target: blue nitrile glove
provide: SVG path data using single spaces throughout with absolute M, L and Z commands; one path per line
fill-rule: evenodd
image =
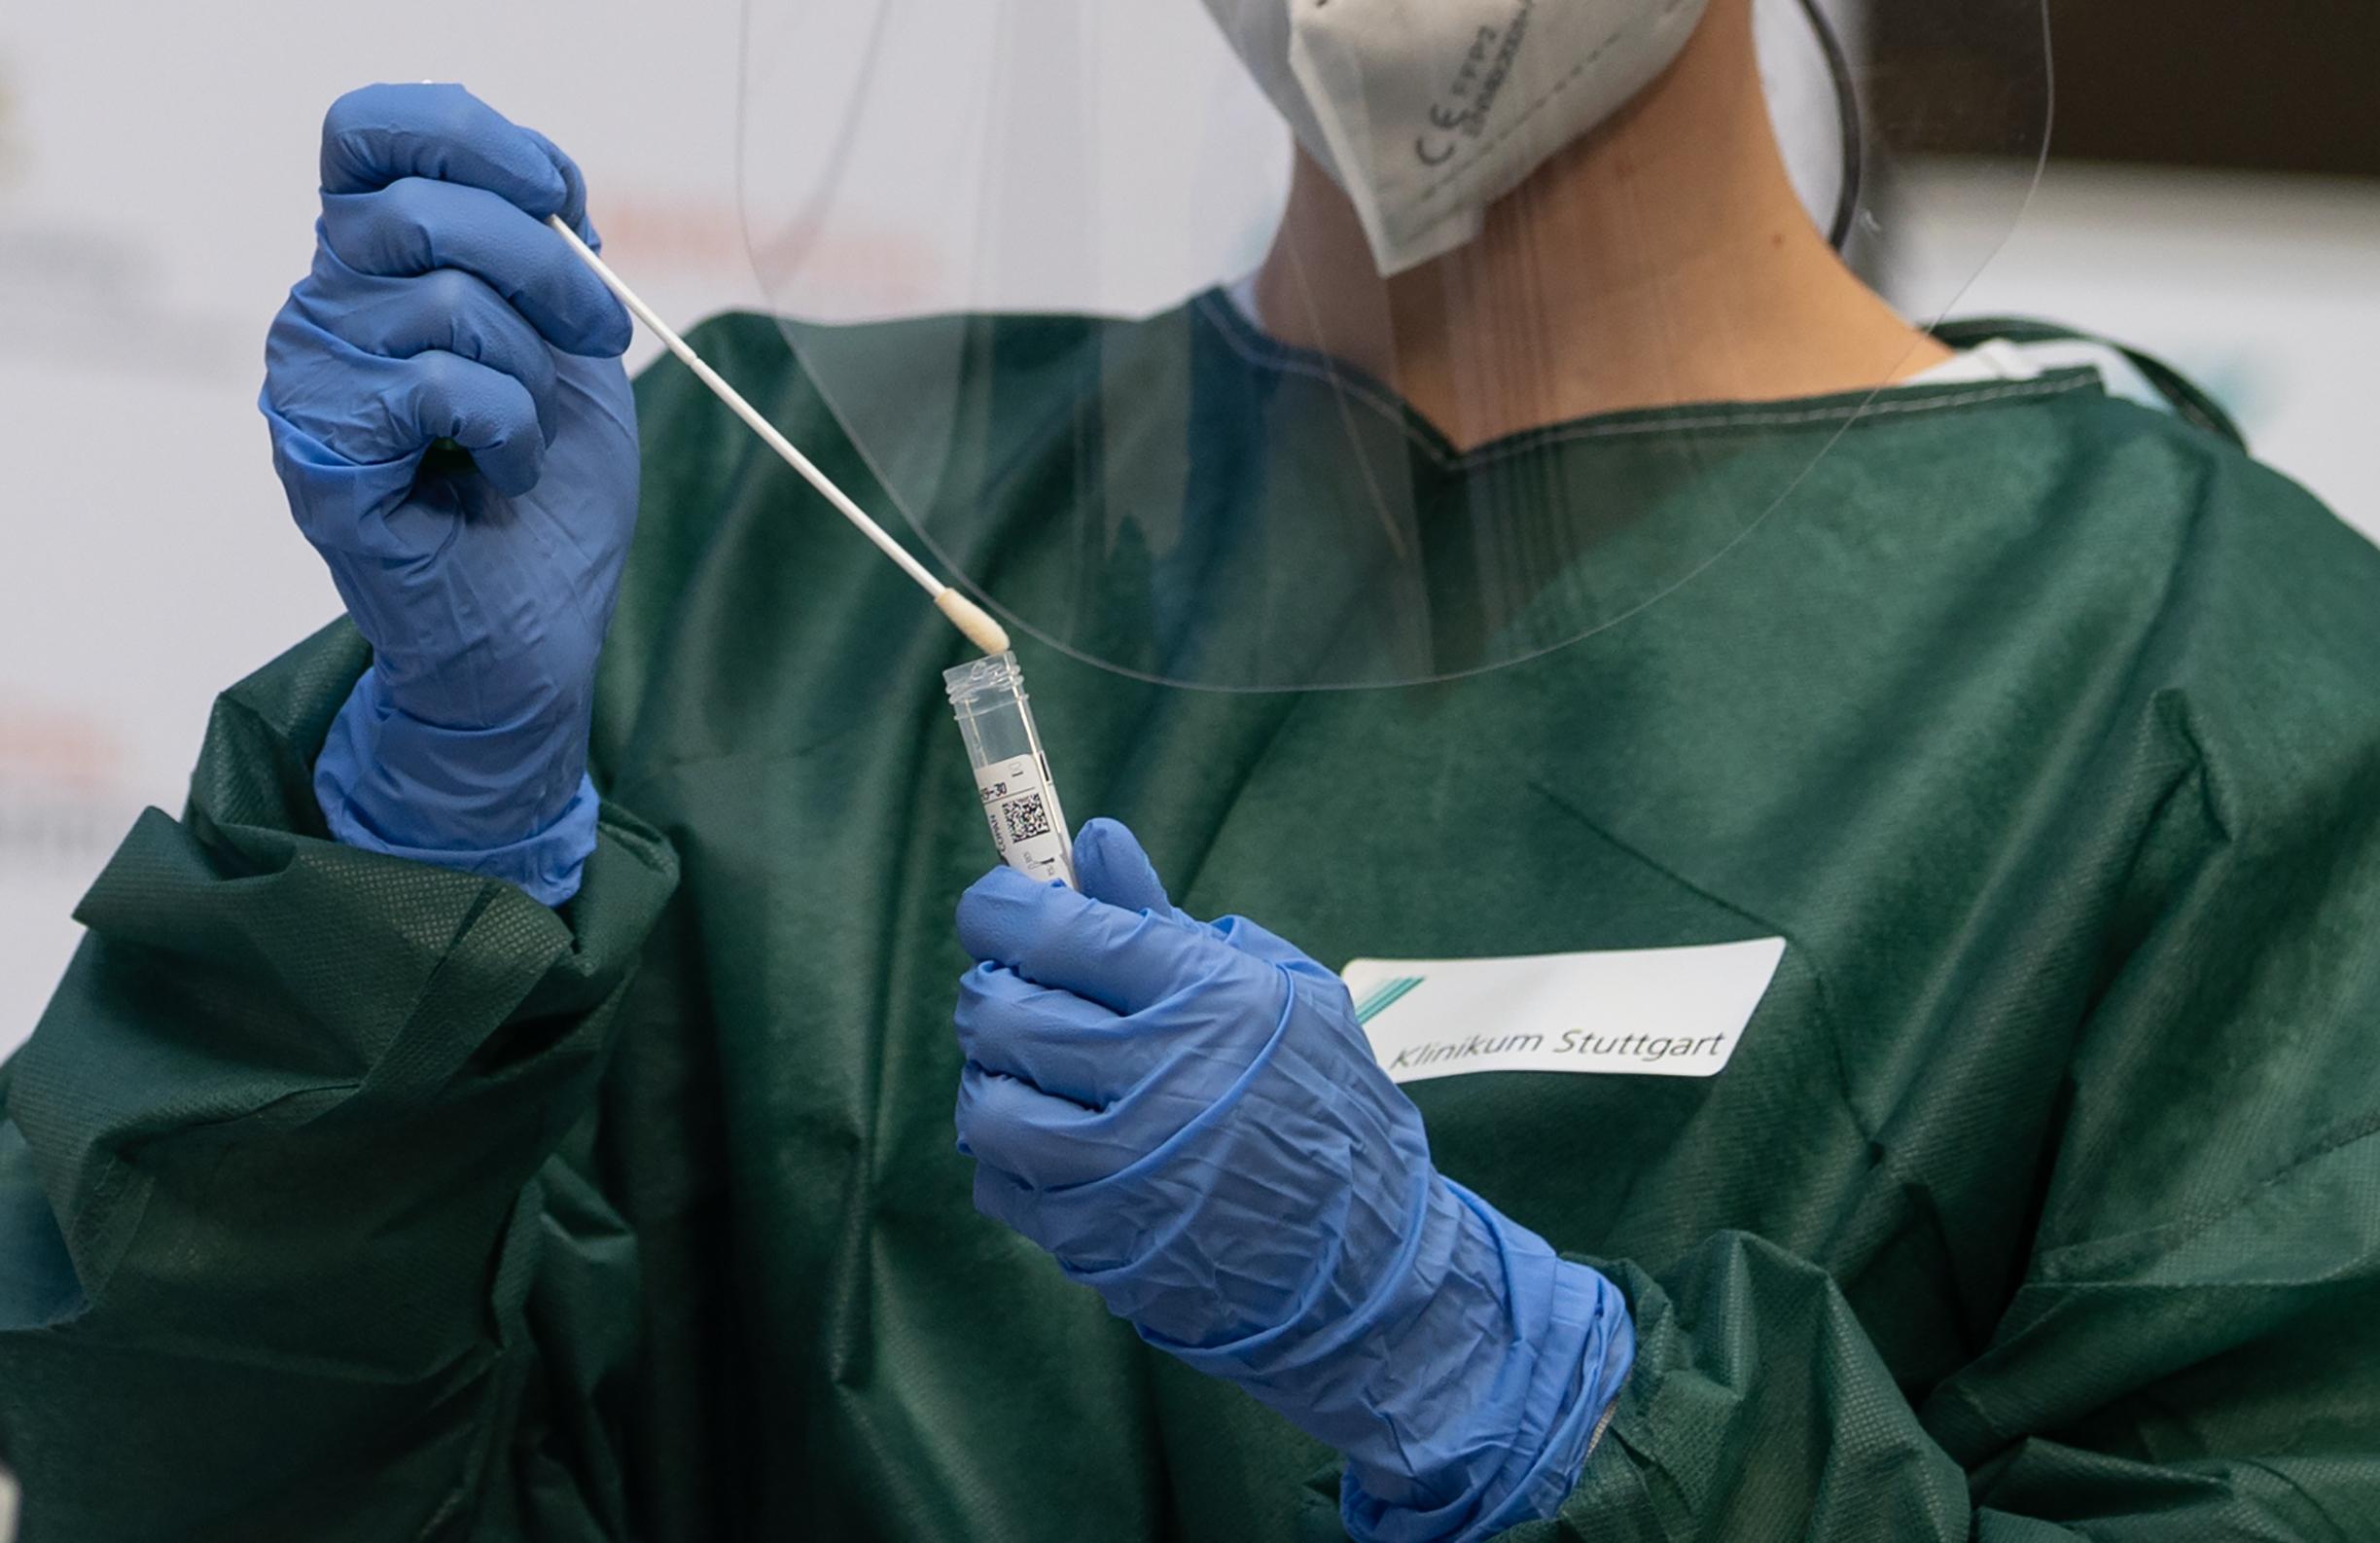
M 377 86 L 342 96 L 327 116 L 321 157 L 323 202 L 313 270 L 296 286 L 270 331 L 262 406 L 270 425 L 276 465 L 300 528 L 321 554 L 374 660 L 342 710 L 316 766 L 315 792 L 336 838 L 349 843 L 513 880 L 550 905 L 570 897 L 593 842 L 597 802 L 585 771 L 595 670 L 636 515 L 639 457 L 632 396 L 620 357 L 631 340 L 628 315 L 542 219 L 557 212 L 592 244 L 580 170 L 553 145 L 451 86 Z
M 961 942 L 981 964 L 964 978 L 955 1021 L 966 1063 L 956 1111 L 961 1150 L 977 1160 L 976 1204 L 1038 1243 L 1152 1344 L 1205 1373 L 1232 1381 L 1347 1457 L 1342 1518 L 1356 1540 L 1471 1540 L 1553 1512 L 1576 1483 L 1594 1431 L 1633 1360 L 1633 1328 L 1618 1290 L 1434 1169 L 1419 1113 L 1378 1066 L 1339 980 L 1286 943 L 1237 916 L 1205 925 L 1176 911 L 1130 832 L 1111 821 L 1091 821 L 1075 849 L 1083 894 L 1000 868 L 969 889 L 957 913 Z

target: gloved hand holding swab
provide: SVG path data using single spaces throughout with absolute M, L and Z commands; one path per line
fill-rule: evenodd
M 648 305 L 642 302 L 590 247 L 557 215 L 545 221 L 636 318 L 644 324 L 693 375 L 871 542 L 927 592 L 942 614 L 987 657 L 1008 653 L 1012 645 L 1004 628 L 962 592 L 938 580 L 703 360 Z

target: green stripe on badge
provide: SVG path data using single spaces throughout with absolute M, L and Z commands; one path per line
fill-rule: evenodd
M 1366 997 L 1355 1009 L 1359 1024 L 1367 1024 L 1424 982 L 1424 977 L 1407 977 L 1394 979 L 1384 983 Z

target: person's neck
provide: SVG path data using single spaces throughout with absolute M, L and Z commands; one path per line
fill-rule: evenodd
M 1769 401 L 1863 389 L 1918 373 L 1949 356 L 1942 346 L 1900 318 L 1845 267 L 1811 224 L 1794 194 L 1768 123 L 1745 0 L 1719 0 L 1674 66 L 1611 122 L 1553 159 L 1488 211 L 1481 235 L 1461 249 L 1380 284 L 1331 284 L 1315 275 L 1372 270 L 1369 249 L 1349 200 L 1318 166 L 1301 153 L 1283 227 L 1255 283 L 1256 305 L 1266 331 L 1286 342 L 1337 356 L 1383 378 L 1459 446 L 1473 447 L 1530 427 L 1611 412 L 1710 401 Z

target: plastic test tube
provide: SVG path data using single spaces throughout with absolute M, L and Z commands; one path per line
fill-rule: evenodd
M 1006 865 L 1041 879 L 1056 879 L 1078 888 L 1070 833 L 1021 682 L 1021 673 L 1012 652 L 977 660 L 944 672 L 946 689 L 965 740 L 995 846 Z

